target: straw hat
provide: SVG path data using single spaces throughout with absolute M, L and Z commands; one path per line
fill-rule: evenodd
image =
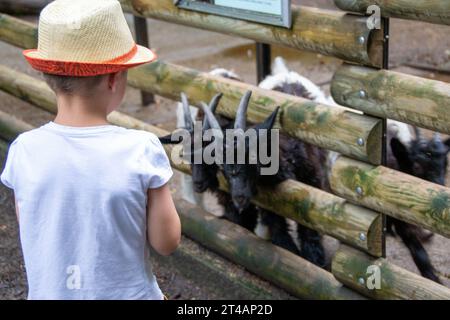
M 92 76 L 116 72 L 155 60 L 156 56 L 152 51 L 135 43 L 122 11 L 120 3 L 116 0 L 56 0 L 47 5 L 41 12 L 39 21 L 38 48 L 24 51 L 24 55 L 33 68 L 46 73 L 59 75 L 74 76 Z

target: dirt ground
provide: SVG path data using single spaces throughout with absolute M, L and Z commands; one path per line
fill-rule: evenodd
M 252 41 L 161 22 L 149 20 L 151 47 L 155 49 L 161 59 L 204 71 L 208 71 L 215 67 L 222 67 L 234 70 L 247 82 L 256 84 L 256 74 L 254 45 Z M 438 67 L 450 62 L 450 39 L 448 35 L 449 27 L 394 19 L 391 24 L 391 66 L 399 71 L 450 82 L 450 76 L 411 68 L 406 65 L 423 64 Z M 11 191 L 1 185 L 0 190 L 0 299 L 22 299 L 26 297 L 26 282 L 23 263 L 18 236 Z M 273 56 L 284 56 L 290 68 L 309 78 L 327 91 L 333 74 L 342 61 L 316 54 L 274 47 Z M 135 90 L 129 89 L 120 110 L 155 125 L 170 129 L 175 127 L 174 102 L 156 96 L 156 103 L 147 107 L 140 106 L 140 94 Z M 160 281 L 162 289 L 174 298 L 195 299 L 219 298 L 210 294 L 207 288 L 199 287 L 187 279 L 155 265 L 155 271 Z M 0 91 L 0 110 L 10 113 L 36 126 L 51 120 L 52 116 Z M 425 245 L 445 285 L 450 286 L 450 240 L 436 234 L 430 242 Z M 387 258 L 397 265 L 416 273 L 417 270 L 407 250 L 398 239 L 387 237 Z M 20 50 L 4 43 L 0 43 L 0 55 L 3 64 L 36 77 L 41 77 L 26 65 L 20 54 Z M 335 8 L 331 0 L 302 0 L 301 4 L 331 9 Z M 330 257 L 337 248 L 339 244 L 327 236 L 325 242 Z M 179 175 L 171 187 L 178 191 Z M 27 20 L 35 21 L 35 17 L 26 17 Z M 446 186 L 450 185 L 449 178 Z

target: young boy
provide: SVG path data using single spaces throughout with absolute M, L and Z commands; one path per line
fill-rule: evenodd
M 41 13 L 39 24 L 39 49 L 25 51 L 24 55 L 32 67 L 44 73 L 46 80 L 57 96 L 58 112 L 54 121 L 20 135 L 11 145 L 1 180 L 7 186 L 14 189 L 20 232 L 29 288 L 28 299 L 162 299 L 163 295 L 152 272 L 148 257 L 148 241 L 159 254 L 168 255 L 175 250 L 180 240 L 180 222 L 167 183 L 172 175 L 170 164 L 162 146 L 156 136 L 148 132 L 126 129 L 108 124 L 107 115 L 119 106 L 124 96 L 128 68 L 155 60 L 155 55 L 148 49 L 135 45 L 118 0 L 56 0 L 48 5 Z

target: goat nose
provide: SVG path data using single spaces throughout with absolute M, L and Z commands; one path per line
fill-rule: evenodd
M 237 203 L 241 205 L 245 203 L 245 197 L 243 196 L 238 196 L 235 198 Z

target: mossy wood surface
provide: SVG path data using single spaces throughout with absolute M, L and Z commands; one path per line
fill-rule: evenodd
M 332 274 L 285 250 L 259 238 L 245 229 L 227 221 L 220 219 L 185 201 L 177 202 L 177 208 L 181 215 L 183 230 L 185 234 L 212 250 L 219 253 L 234 262 L 243 266 L 250 271 L 279 286 L 294 295 L 301 298 L 322 299 L 361 299 L 361 296 L 344 287 L 334 278 Z
M 228 117 L 234 118 L 241 97 L 248 90 L 253 91 L 248 111 L 248 121 L 255 123 L 261 122 L 272 113 L 277 106 L 281 106 L 281 111 L 275 127 L 280 128 L 282 132 L 299 139 L 324 148 L 336 151 L 354 158 L 376 164 L 380 164 L 381 146 L 381 121 L 375 118 L 361 115 L 324 105 L 318 104 L 306 99 L 274 91 L 264 90 L 248 84 L 211 75 L 161 61 L 130 70 L 129 84 L 133 87 L 172 99 L 178 100 L 181 92 L 185 92 L 189 98 L 190 104 L 199 105 L 203 101 L 209 101 L 217 92 L 222 92 L 224 95 L 217 110 L 218 113 Z M 360 137 L 365 142 L 361 145 L 357 143 Z
M 348 11 L 366 14 L 368 6 L 375 5 L 379 6 L 382 16 L 423 21 L 439 24 L 450 25 L 450 1 L 446 0 L 334 0 L 335 3 L 340 9 Z
M 440 132 L 450 134 L 450 84 L 443 82 L 400 73 L 396 72 L 349 65 L 343 65 L 335 74 L 330 88 L 334 99 L 339 104 L 353 108 L 374 116 L 398 120 L 407 123 Z
M 395 265 L 383 258 L 374 258 L 354 249 L 343 245 L 334 256 L 332 264 L 332 273 L 336 278 L 347 286 L 364 295 L 372 299 L 395 300 L 450 300 L 450 289 L 444 286 Z M 377 276 L 379 276 L 380 283 L 375 282 Z
M 290 29 L 203 13 L 178 8 L 173 4 L 173 0 L 121 0 L 124 10 L 137 15 L 169 22 L 198 28 L 250 39 L 259 42 L 283 46 L 320 53 L 360 64 L 380 67 L 382 63 L 381 56 L 376 53 L 382 51 L 381 44 L 372 45 L 371 40 L 381 30 L 368 30 L 365 17 L 350 15 L 343 12 L 327 10 L 304 6 L 292 6 L 292 28 Z
M 410 223 L 421 226 L 447 237 L 450 237 L 450 188 L 439 185 L 381 166 L 374 166 L 344 157 L 340 157 L 333 166 L 331 177 L 331 189 L 337 194 L 355 203 Z M 361 194 L 356 191 L 360 187 Z

